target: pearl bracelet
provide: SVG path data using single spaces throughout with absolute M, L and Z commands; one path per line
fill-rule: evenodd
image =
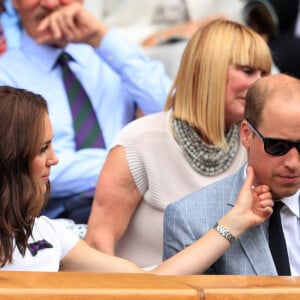
M 220 224 L 218 222 L 212 227 L 219 233 L 227 240 L 232 244 L 236 239 L 236 237 L 232 235 L 229 231 Z

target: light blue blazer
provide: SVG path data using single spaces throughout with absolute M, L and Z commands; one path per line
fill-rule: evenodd
M 167 259 L 194 242 L 207 232 L 224 215 L 232 208 L 244 181 L 244 166 L 236 174 L 202 188 L 192 193 L 178 201 L 170 204 L 165 210 L 164 223 L 164 241 L 163 259 Z M 225 253 L 221 258 L 216 261 L 206 273 L 220 274 L 245 275 L 278 275 L 273 261 L 264 229 L 269 224 L 265 224 L 253 228 L 244 233 Z

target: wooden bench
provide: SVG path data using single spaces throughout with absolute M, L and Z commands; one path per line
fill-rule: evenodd
M 117 299 L 126 300 L 145 300 L 149 299 L 156 300 L 187 300 L 191 299 L 196 300 L 233 300 L 237 299 L 264 300 L 300 300 L 300 277 L 242 276 L 205 275 L 191 276 L 161 276 L 149 274 L 116 274 L 78 273 L 62 272 L 58 273 L 38 272 L 0 272 L 0 299 L 6 300 L 62 300 L 66 299 L 79 300 L 94 300 L 98 299 L 107 300 Z
M 171 278 L 149 274 L 108 274 L 65 272 L 54 273 L 34 272 L 0 272 L 0 299 L 19 300 L 61 300 L 65 299 L 80 300 L 109 300 L 113 299 L 132 300 L 140 299 L 169 300 L 167 299 L 181 300 L 188 299 L 199 300 L 199 293 L 197 289 L 183 283 L 175 281 Z
M 172 276 L 169 278 L 186 284 L 198 289 L 200 295 L 203 295 L 203 299 L 208 300 L 233 300 L 237 299 L 262 300 L 300 300 L 300 277 L 284 276 L 240 276 L 230 275 L 232 276 L 220 275 L 216 276 L 212 275 L 203 275 L 199 276 Z

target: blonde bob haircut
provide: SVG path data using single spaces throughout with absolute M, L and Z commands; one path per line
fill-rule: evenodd
M 245 66 L 261 70 L 263 75 L 269 75 L 271 71 L 272 61 L 270 51 L 268 46 L 261 36 L 249 28 L 241 24 L 235 22 L 222 19 L 218 19 L 210 22 L 198 30 L 189 41 L 184 52 L 178 72 L 170 91 L 165 106 L 165 110 L 173 109 L 173 117 L 186 121 L 190 126 L 194 127 L 214 145 L 221 147 L 226 147 L 225 134 L 225 99 L 228 67 L 232 64 L 234 65 Z

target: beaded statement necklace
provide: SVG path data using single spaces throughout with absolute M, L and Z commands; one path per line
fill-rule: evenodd
M 213 145 L 208 145 L 202 140 L 194 128 L 190 126 L 187 122 L 179 119 L 172 119 L 171 125 L 175 139 L 181 148 L 186 158 L 195 171 L 205 176 L 216 176 L 226 171 L 230 167 L 239 147 L 239 129 L 238 125 L 233 125 L 226 134 L 225 138 L 228 145 L 227 150 Z

